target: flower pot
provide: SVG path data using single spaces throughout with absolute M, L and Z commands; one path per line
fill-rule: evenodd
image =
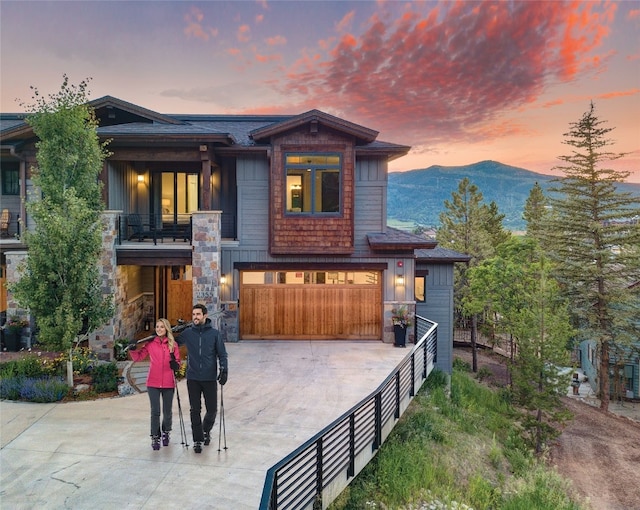
M 17 331 L 13 331 L 10 329 L 6 329 L 4 332 L 4 344 L 7 351 L 13 352 L 17 352 L 20 350 L 21 342 L 21 332 Z
M 395 339 L 394 346 L 399 347 L 406 347 L 406 337 L 407 327 L 400 325 L 394 325 L 394 333 Z

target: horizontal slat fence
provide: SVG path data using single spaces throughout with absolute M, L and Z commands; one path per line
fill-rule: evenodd
M 419 340 L 407 355 L 377 389 L 336 420 L 268 470 L 265 481 L 259 510 L 323 510 L 334 500 L 373 457 L 434 367 L 437 351 L 437 324 L 417 315 L 416 320 L 416 336 Z

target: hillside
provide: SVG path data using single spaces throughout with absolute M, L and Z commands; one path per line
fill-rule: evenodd
M 403 172 L 393 172 L 389 174 L 388 187 L 388 220 L 396 220 L 426 226 L 439 227 L 439 214 L 444 211 L 444 200 L 451 200 L 451 194 L 457 190 L 459 182 L 466 176 L 478 187 L 484 198 L 486 204 L 495 201 L 501 214 L 505 214 L 504 227 L 512 231 L 525 230 L 525 223 L 522 217 L 525 203 L 531 189 L 537 181 L 546 192 L 553 177 L 492 161 L 483 161 L 474 164 L 462 166 L 441 166 L 435 165 L 425 169 L 419 169 Z M 640 184 L 625 184 L 620 185 L 622 190 L 632 193 L 640 198 Z

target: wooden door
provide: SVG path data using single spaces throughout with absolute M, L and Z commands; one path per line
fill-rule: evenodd
M 165 280 L 167 284 L 166 288 L 167 318 L 172 325 L 178 324 L 178 318 L 190 322 L 193 307 L 192 284 L 190 266 L 173 266 L 165 268 Z

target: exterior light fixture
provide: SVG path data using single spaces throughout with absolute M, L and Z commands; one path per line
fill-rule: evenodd
M 138 183 L 144 183 L 145 179 L 144 174 L 138 174 L 137 179 Z
M 399 286 L 403 286 L 404 284 L 404 277 L 402 274 L 398 274 L 397 276 L 396 274 L 396 285 Z
M 222 285 L 226 284 L 227 280 L 227 278 L 225 274 L 222 274 L 220 278 L 220 282 Z

